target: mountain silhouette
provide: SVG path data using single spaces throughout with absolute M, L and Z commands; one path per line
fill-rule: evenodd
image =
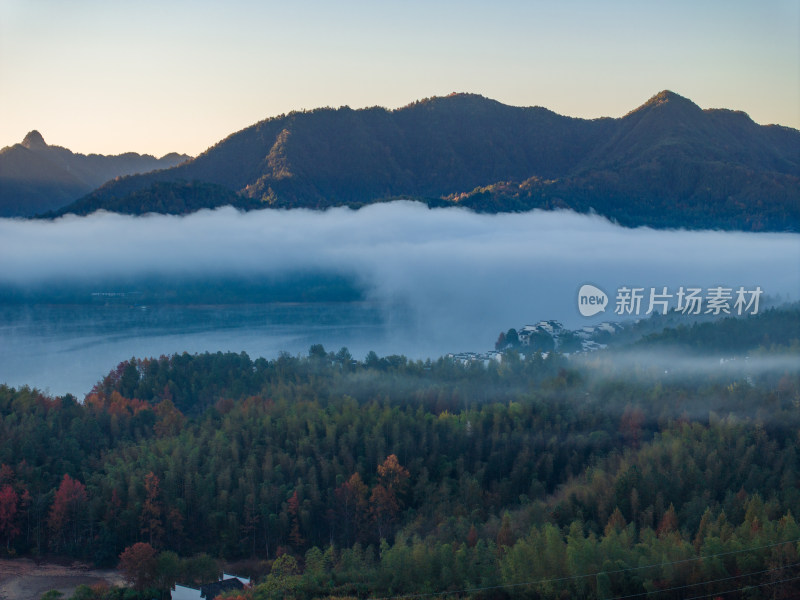
M 123 212 L 185 212 L 230 203 L 244 208 L 357 206 L 400 197 L 422 200 L 434 206 L 459 205 L 486 212 L 571 208 L 582 212 L 593 211 L 631 226 L 732 228 L 754 230 L 798 230 L 800 222 L 800 132 L 787 127 L 758 125 L 742 112 L 720 109 L 705 110 L 677 94 L 664 90 L 622 118 L 579 119 L 562 116 L 541 107 L 513 107 L 470 93 L 425 99 L 392 111 L 377 107 L 357 110 L 324 108 L 273 117 L 233 134 L 194 159 L 171 169 L 113 180 L 60 212 L 85 214 L 101 208 Z
M 152 156 L 129 153 L 116 156 L 86 155 L 74 153 L 65 148 L 48 145 L 39 131 L 33 130 L 27 134 L 21 143 L 0 150 L 0 216 L 30 216 L 46 211 L 60 208 L 85 195 L 104 183 L 116 177 L 171 167 L 191 158 L 173 153 L 158 159 Z

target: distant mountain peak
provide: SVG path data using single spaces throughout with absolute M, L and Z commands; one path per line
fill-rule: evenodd
M 0 149 L 0 217 L 30 216 L 57 209 L 73 202 L 104 183 L 123 176 L 149 172 L 158 169 L 170 168 L 186 161 L 189 157 L 172 153 L 161 159 L 148 155 L 140 155 L 132 152 L 113 156 L 107 156 L 96 154 L 84 155 L 56 145 L 48 145 L 39 131 L 33 129 L 24 138 L 22 142 Z
M 415 101 L 401 108 L 395 109 L 395 112 L 401 112 L 407 109 L 417 106 L 439 107 L 444 106 L 475 106 L 479 105 L 490 106 L 495 106 L 500 104 L 496 101 L 485 97 L 479 94 L 466 92 L 454 92 L 441 96 L 433 96 Z
M 691 101 L 684 97 L 676 93 L 669 90 L 662 90 L 662 91 L 650 98 L 644 105 L 659 104 L 670 102 L 684 102 L 691 103 Z
M 480 94 L 467 92 L 459 92 L 453 91 L 445 97 L 450 98 L 458 97 L 463 98 L 471 98 L 475 99 L 486 100 L 486 98 Z
M 663 90 L 650 98 L 643 104 L 626 115 L 628 116 L 640 113 L 644 114 L 655 109 L 660 110 L 667 109 L 666 114 L 673 114 L 677 111 L 682 114 L 701 113 L 702 109 L 692 101 L 676 93 L 669 90 Z
M 31 130 L 25 137 L 22 142 L 22 146 L 23 146 L 31 150 L 35 150 L 47 148 L 47 145 L 43 137 L 38 130 Z

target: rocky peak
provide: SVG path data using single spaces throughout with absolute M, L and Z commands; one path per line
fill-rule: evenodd
M 23 146 L 31 150 L 37 150 L 47 148 L 47 145 L 42 136 L 37 130 L 33 130 L 25 136 L 22 142 Z

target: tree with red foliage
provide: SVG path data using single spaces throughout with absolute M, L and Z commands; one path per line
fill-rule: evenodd
M 634 448 L 639 448 L 642 437 L 642 431 L 645 420 L 645 414 L 639 406 L 635 406 L 627 405 L 621 418 L 619 429 L 625 440 Z
M 505 332 L 500 332 L 499 336 L 496 342 L 495 343 L 495 349 L 499 351 L 504 349 L 506 345 L 506 337 Z
M 120 556 L 119 568 L 127 582 L 137 590 L 142 591 L 153 586 L 156 580 L 157 570 L 156 550 L 150 544 L 139 542 L 125 549 Z
M 14 470 L 9 466 L 5 464 L 0 464 L 0 485 L 7 484 L 13 484 L 15 477 Z
M 474 524 L 472 524 L 467 535 L 467 544 L 469 548 L 474 548 L 478 541 L 478 534 Z
M 379 538 L 383 540 L 388 535 L 392 525 L 397 520 L 400 510 L 396 495 L 390 490 L 378 483 L 373 489 L 370 499 L 370 509 L 373 520 L 377 528 Z
M 56 492 L 54 501 L 49 514 L 48 524 L 55 537 L 56 545 L 60 539 L 71 545 L 77 546 L 80 542 L 80 526 L 83 514 L 86 508 L 88 499 L 85 487 L 80 481 L 76 480 L 65 474 L 59 487 Z
M 296 549 L 302 547 L 305 541 L 300 532 L 299 523 L 300 504 L 296 488 L 293 494 L 288 501 L 288 510 L 292 524 L 290 534 L 290 540 Z
M 6 539 L 6 550 L 10 552 L 10 544 L 14 537 L 19 534 L 20 530 L 17 524 L 16 516 L 19 502 L 19 498 L 15 490 L 10 484 L 6 483 L 0 489 L 0 535 Z

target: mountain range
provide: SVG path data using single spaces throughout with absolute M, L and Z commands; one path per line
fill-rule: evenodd
M 482 212 L 526 211 L 535 208 L 569 208 L 582 212 L 594 211 L 627 226 L 677 227 L 785 231 L 800 231 L 800 132 L 789 127 L 756 124 L 745 113 L 723 109 L 704 110 L 678 94 L 664 90 L 621 118 L 580 119 L 562 116 L 541 107 L 513 107 L 470 93 L 425 99 L 395 110 L 376 107 L 357 110 L 324 108 L 273 117 L 231 135 L 194 159 L 165 170 L 115 179 L 53 214 L 87 214 L 99 209 L 136 214 L 147 212 L 181 213 L 230 203 L 241 208 L 358 206 L 398 198 L 418 199 L 434 206 L 463 206 Z
M 94 154 L 86 155 L 75 153 L 63 147 L 48 145 L 40 133 L 35 130 L 27 134 L 22 142 L 0 150 L 0 216 L 29 216 L 60 208 L 84 196 L 104 183 L 117 177 L 172 167 L 185 161 L 192 157 L 175 153 L 168 154 L 160 158 L 132 153 L 110 156 Z

